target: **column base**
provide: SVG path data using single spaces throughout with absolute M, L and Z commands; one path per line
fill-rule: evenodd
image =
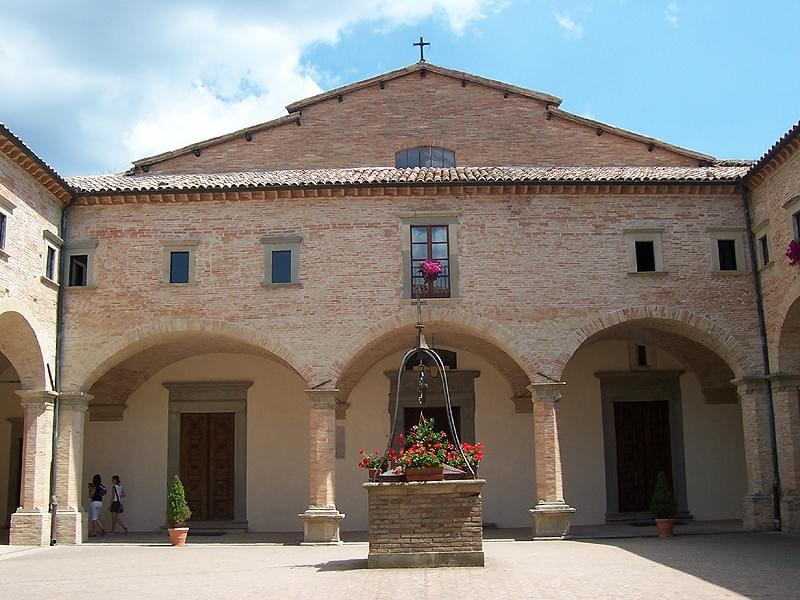
M 767 494 L 754 494 L 743 497 L 743 527 L 745 530 L 758 531 L 773 531 L 775 527 L 772 496 Z
M 339 545 L 342 543 L 340 537 L 340 527 L 341 521 L 345 518 L 344 514 L 338 512 L 334 505 L 330 507 L 311 507 L 305 512 L 298 515 L 303 521 L 304 525 L 304 538 L 302 544 L 307 545 Z
M 796 491 L 783 493 L 781 501 L 781 530 L 788 533 L 800 533 L 800 492 Z
M 55 538 L 58 544 L 65 545 L 75 545 L 85 543 L 88 539 L 88 514 L 83 511 L 65 510 L 56 512 L 56 534 Z
M 560 539 L 567 535 L 569 530 L 572 516 L 577 510 L 563 502 L 541 502 L 529 511 L 533 519 L 533 535 L 534 539 L 544 539 L 553 538 Z
M 50 515 L 48 512 L 26 511 L 19 510 L 11 515 L 9 539 L 9 545 L 34 546 L 49 546 L 50 542 Z

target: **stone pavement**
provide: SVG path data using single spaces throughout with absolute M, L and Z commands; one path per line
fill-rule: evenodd
M 763 598 L 792 599 L 800 597 L 800 537 L 774 533 L 748 534 L 687 535 L 666 540 L 649 538 L 579 541 L 489 541 L 485 545 L 487 567 L 396 570 L 366 570 L 367 544 L 358 542 L 335 547 L 226 542 L 204 538 L 185 548 L 170 548 L 161 536 L 119 536 L 110 543 L 95 543 L 77 547 L 42 548 L 0 555 L 0 599 L 63 599 L 101 597 L 115 600 L 196 598 L 275 599 L 309 598 L 346 600 L 403 598 L 516 599 L 560 598 L 605 600 L 614 598 L 671 599 Z

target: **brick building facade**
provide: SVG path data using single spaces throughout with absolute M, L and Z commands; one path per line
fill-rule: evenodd
M 15 204 L 5 239 L 30 237 L 28 246 L 8 250 L 0 269 L 0 348 L 23 396 L 24 416 L 10 389 L 1 392 L 18 432 L 0 440 L 12 463 L 15 434 L 20 436 L 22 507 L 11 516 L 11 542 L 46 541 L 50 448 L 55 404 L 59 412 L 56 460 L 57 531 L 60 541 L 76 544 L 86 535 L 82 493 L 86 474 L 121 472 L 131 495 L 130 526 L 151 531 L 161 526 L 167 477 L 182 472 L 198 522 L 267 531 L 305 529 L 306 541 L 334 541 L 342 529 L 366 530 L 366 500 L 355 464 L 358 447 L 380 448 L 388 432 L 388 406 L 400 353 L 413 344 L 417 314 L 410 295 L 419 258 L 434 257 L 446 263 L 447 275 L 422 310 L 429 342 L 458 356 L 448 376 L 457 395 L 462 438 L 486 442 L 484 521 L 549 530 L 554 519 L 592 524 L 644 514 L 656 470 L 668 471 L 682 515 L 699 519 L 741 519 L 747 529 L 772 529 L 778 492 L 784 530 L 800 529 L 799 274 L 782 253 L 800 233 L 797 128 L 758 162 L 720 160 L 562 111 L 559 98 L 425 63 L 420 63 L 289 105 L 286 117 L 137 162 L 127 174 L 61 179 L 4 129 L 0 207 Z M 41 279 L 51 245 L 61 245 L 63 273 Z M 781 487 L 777 490 L 772 438 L 773 409 Z M 9 466 L 9 513 L 13 512 L 13 469 Z M 58 375 L 54 388 L 44 376 L 48 364 Z M 762 354 L 762 313 L 770 363 Z

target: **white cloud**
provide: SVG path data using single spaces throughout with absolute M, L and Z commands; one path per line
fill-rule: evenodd
M 344 31 L 360 23 L 370 23 L 383 30 L 431 19 L 438 21 L 460 36 L 469 25 L 506 6 L 508 0 L 338 0 L 311 0 L 301 3 L 255 0 L 230 4 L 204 0 L 176 0 L 168 4 L 150 0 L 142 0 L 135 15 L 114 8 L 114 3 L 94 4 L 91 10 L 49 4 L 41 0 L 31 0 L 6 7 L 0 47 L 0 89 L 12 92 L 0 94 L 0 115 L 13 129 L 15 122 L 26 122 L 26 131 L 34 131 L 32 145 L 40 149 L 42 139 L 61 147 L 57 167 L 67 174 L 125 168 L 130 161 L 281 116 L 286 104 L 321 91 L 320 84 L 329 87 L 341 74 L 321 73 L 304 60 L 304 54 L 312 45 L 337 43 Z
M 679 27 L 679 5 L 675 2 L 670 2 L 666 7 L 664 11 L 664 16 L 667 21 L 674 27 Z
M 554 12 L 554 16 L 559 26 L 565 31 L 567 36 L 576 39 L 580 38 L 583 34 L 584 30 L 583 26 L 573 20 L 568 13 L 556 11 Z

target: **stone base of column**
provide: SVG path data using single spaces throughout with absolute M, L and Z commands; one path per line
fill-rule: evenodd
M 800 533 L 800 492 L 794 491 L 784 493 L 781 500 L 781 530 L 788 533 Z
M 533 519 L 533 535 L 534 539 L 562 538 L 567 535 L 569 530 L 572 516 L 577 510 L 563 502 L 541 502 L 529 511 Z
M 85 543 L 88 539 L 88 513 L 81 511 L 57 511 L 56 516 L 56 534 L 55 539 L 59 545 L 75 545 Z
M 311 507 L 305 512 L 299 515 L 304 524 L 304 539 L 302 544 L 307 545 L 339 545 L 342 543 L 340 537 L 340 525 L 345 516 L 336 509 L 334 505 L 330 507 Z
M 746 495 L 743 499 L 743 527 L 745 530 L 758 531 L 772 531 L 775 527 L 773 511 L 773 501 L 771 495 L 761 494 Z
M 38 512 L 34 511 L 28 512 L 19 510 L 11 515 L 9 542 L 10 545 L 32 546 L 49 546 L 50 542 L 50 514 L 47 512 Z

